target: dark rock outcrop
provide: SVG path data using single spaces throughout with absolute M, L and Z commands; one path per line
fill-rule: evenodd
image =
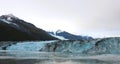
M 29 40 L 27 41 L 32 40 L 55 40 L 58 38 L 53 37 L 50 35 L 45 31 L 39 28 L 38 28 L 32 24 L 24 21 L 25 20 L 22 20 L 10 14 L 11 15 L 4 15 L 0 16 L 0 41 L 24 41 Z

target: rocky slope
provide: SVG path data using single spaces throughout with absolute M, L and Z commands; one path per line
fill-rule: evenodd
M 53 37 L 47 33 L 47 32 L 43 30 L 38 28 L 32 24 L 24 21 L 25 20 L 22 20 L 18 18 L 11 14 L 7 14 L 9 15 L 4 15 L 0 16 L 0 41 L 24 41 L 28 40 L 26 41 L 33 40 L 54 40 L 58 38 Z

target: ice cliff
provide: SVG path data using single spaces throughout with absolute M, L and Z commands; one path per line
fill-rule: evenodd
M 33 51 L 48 52 L 57 52 L 70 53 L 74 53 L 89 54 L 119 54 L 120 52 L 120 37 L 112 37 L 110 38 L 104 38 L 89 40 L 79 40 L 81 41 L 75 40 L 63 40 L 47 41 L 42 41 L 34 42 L 36 41 L 28 42 L 17 42 L 17 43 L 6 47 L 6 50 L 18 50 L 23 51 L 21 50 L 28 51 Z

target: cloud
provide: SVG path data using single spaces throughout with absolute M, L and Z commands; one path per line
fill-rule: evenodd
M 112 1 L 114 0 L 98 0 L 100 1 L 96 0 L 98 1 L 94 0 L 90 0 L 89 3 L 85 3 L 84 1 L 85 4 L 83 5 L 86 5 L 84 9 L 84 10 L 88 10 L 83 12 L 82 13 L 84 14 L 80 15 L 80 20 L 78 22 L 82 24 L 83 24 L 83 29 L 87 29 L 87 28 L 92 30 L 92 29 L 96 30 L 101 29 L 99 30 L 104 29 L 102 30 L 107 29 L 114 29 L 118 28 L 119 30 L 120 24 L 119 26 L 120 22 L 120 1 L 118 0 Z M 79 11 L 78 13 L 80 13 Z M 87 6 L 88 5 L 90 6 Z
M 0 16 L 3 12 L 3 14 L 9 13 L 9 12 L 14 14 L 19 17 L 22 18 L 27 21 L 33 23 L 39 27 L 43 29 L 47 28 L 46 27 L 46 25 L 50 27 L 49 28 L 53 29 L 52 28 L 57 30 L 57 27 L 62 28 L 60 29 L 68 30 L 72 32 L 78 33 L 80 34 L 84 32 L 89 34 L 101 31 L 100 33 L 102 34 L 106 32 L 107 33 L 106 31 L 112 31 L 116 32 L 116 31 L 120 30 L 120 0 L 16 0 L 18 1 L 14 0 L 10 1 L 6 0 L 0 0 L 0 8 L 3 10 L 0 10 Z M 56 25 L 51 27 L 51 23 Z M 66 27 L 66 26 L 70 26 L 68 27 Z M 43 22 L 45 23 L 40 23 Z M 37 18 L 37 22 L 36 20 Z M 64 25 L 65 27 L 64 29 Z M 66 23 L 68 24 L 65 24 Z

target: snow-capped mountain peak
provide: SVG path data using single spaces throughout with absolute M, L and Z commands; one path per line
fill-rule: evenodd
M 58 30 L 54 33 L 56 34 L 64 32 L 65 31 L 59 30 Z
M 6 14 L 8 15 L 4 15 L 0 16 L 0 20 L 4 22 L 5 23 L 9 24 L 10 26 L 10 24 L 13 25 L 17 27 L 19 27 L 19 25 L 14 22 L 11 22 L 15 20 L 13 19 L 19 19 L 12 14 Z
M 65 31 L 58 30 L 55 32 L 48 32 L 49 34 L 59 39 L 64 40 L 89 40 L 94 39 L 92 37 L 88 36 L 75 35 Z
M 12 14 L 8 14 L 6 15 L 2 15 L 1 17 L 5 19 L 11 18 L 11 19 L 15 18 L 13 19 L 19 19 L 17 17 Z
M 67 40 L 69 39 L 65 38 L 62 36 L 56 35 L 65 31 L 59 30 L 58 30 L 54 32 L 49 32 L 48 30 L 48 34 L 50 34 L 52 36 L 61 40 Z
M 16 18 L 17 17 L 12 14 L 7 14 L 6 16 L 12 17 Z

